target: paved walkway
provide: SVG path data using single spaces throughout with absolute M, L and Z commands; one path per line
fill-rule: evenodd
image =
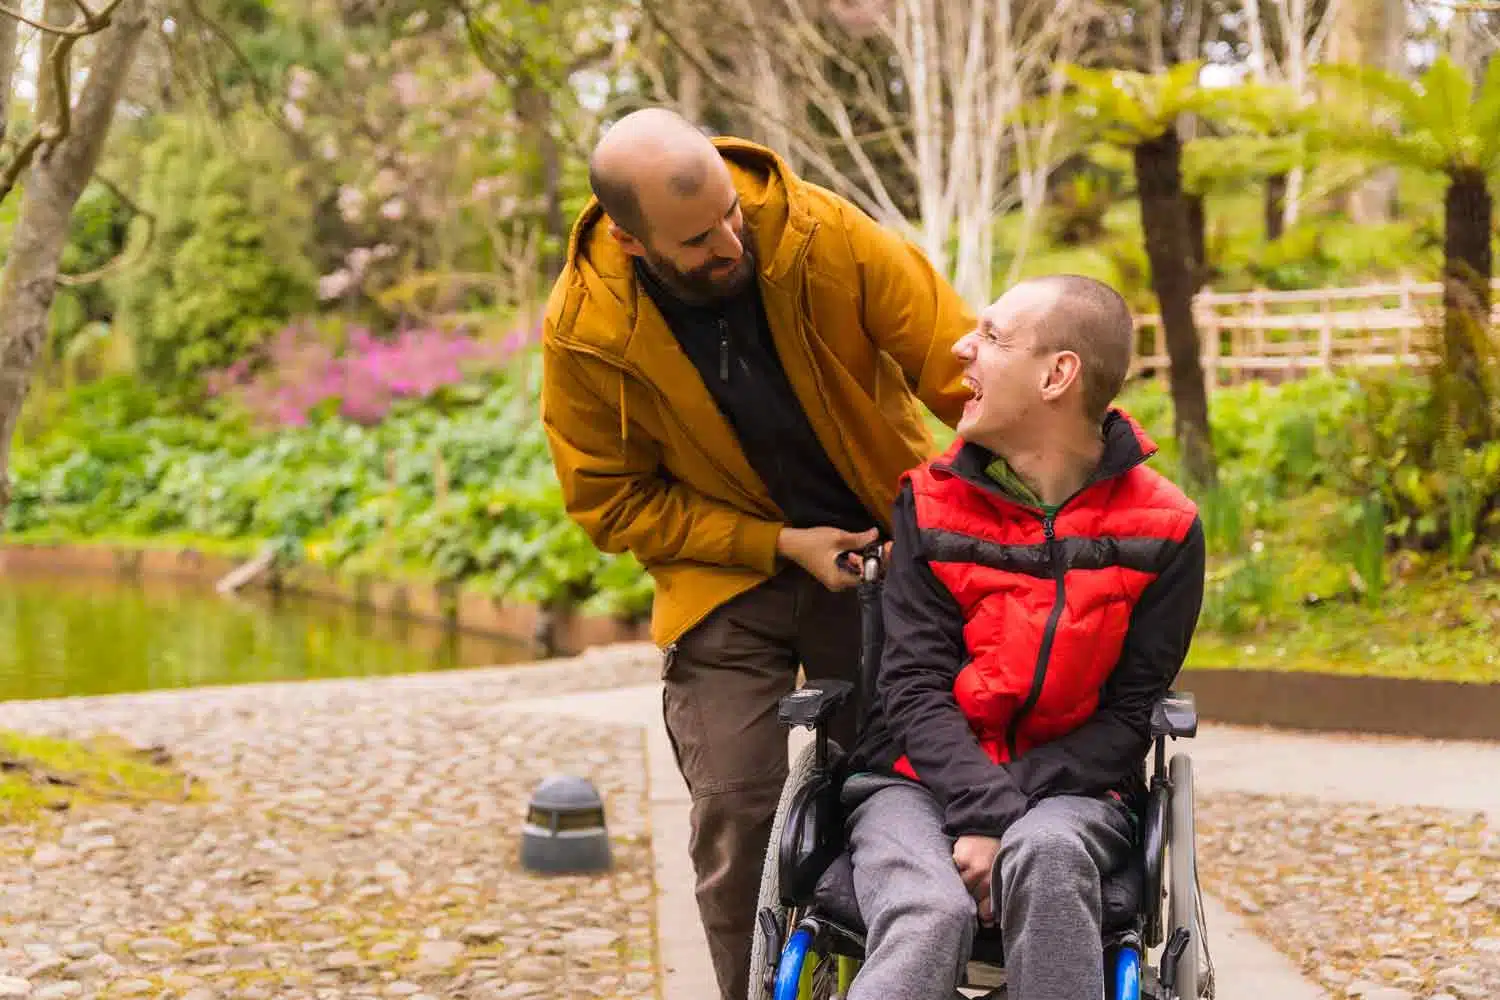
M 1194 755 L 1196 787 L 1203 790 L 1310 796 L 1331 801 L 1469 809 L 1500 815 L 1500 744 L 1431 743 L 1378 738 L 1299 734 L 1203 724 L 1196 740 L 1179 745 Z M 661 723 L 661 686 L 653 684 L 602 692 L 534 699 L 511 707 L 617 723 L 634 721 L 647 729 L 649 818 L 652 829 L 658 892 L 658 926 L 666 999 L 713 997 L 716 992 L 695 904 L 687 848 L 689 800 Z M 1204 905 L 1220 1000 L 1322 1000 L 1328 994 L 1302 977 L 1282 954 L 1249 932 L 1242 920 L 1209 895 Z M 800 730 L 793 737 L 793 748 L 807 736 Z

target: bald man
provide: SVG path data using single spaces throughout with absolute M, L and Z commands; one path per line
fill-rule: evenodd
M 972 393 L 949 452 L 904 476 L 883 597 L 886 638 L 870 720 L 851 756 L 844 795 L 854 893 L 867 930 L 865 959 L 846 1000 L 951 1000 L 963 976 L 978 925 L 999 925 L 1009 1000 L 1080 1000 L 1104 996 L 1104 879 L 1125 864 L 1132 848 L 1152 713 L 1185 661 L 1204 591 L 1204 535 L 1196 507 L 1178 488 L 1146 464 L 1157 448 L 1138 424 L 1112 403 L 1126 377 L 1134 342 L 1131 312 L 1115 290 L 1084 276 L 1056 275 L 1017 284 L 981 313 L 978 327 L 954 348 Z
M 601 139 L 589 163 L 594 198 L 578 219 L 545 316 L 542 415 L 568 511 L 601 550 L 633 553 L 655 578 L 652 636 L 663 652 L 664 719 L 692 799 L 690 848 L 700 909 L 722 997 L 744 1000 L 758 883 L 776 804 L 787 772 L 787 733 L 776 721 L 775 704 L 794 688 L 799 665 L 808 677 L 854 678 L 861 638 L 854 577 L 839 566 L 838 554 L 874 540 L 887 527 L 900 475 L 932 452 L 922 404 L 952 427 L 966 395 L 951 347 L 974 325 L 974 316 L 915 246 L 876 224 L 849 202 L 799 177 L 772 151 L 743 139 L 710 139 L 671 111 L 648 109 L 622 118 Z M 852 745 L 853 705 L 837 725 L 845 747 Z

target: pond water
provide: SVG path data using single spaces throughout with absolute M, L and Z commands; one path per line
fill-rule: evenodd
M 333 602 L 257 593 L 225 598 L 206 586 L 160 580 L 129 582 L 98 574 L 41 575 L 0 575 L 0 701 L 100 694 L 218 684 L 409 673 L 526 661 L 535 655 L 519 643 L 444 629 L 430 624 L 377 615 Z

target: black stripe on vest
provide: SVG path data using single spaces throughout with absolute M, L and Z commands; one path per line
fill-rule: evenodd
M 1031 544 L 1001 544 L 953 531 L 927 528 L 920 531 L 923 556 L 932 562 L 964 563 L 1049 579 L 1055 571 L 1050 559 L 1046 542 Z M 1059 538 L 1055 541 L 1064 570 L 1091 570 L 1117 567 L 1156 574 L 1162 573 L 1183 543 L 1169 538 L 1103 536 L 1094 538 L 1078 537 Z

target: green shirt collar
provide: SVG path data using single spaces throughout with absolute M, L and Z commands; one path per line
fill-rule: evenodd
M 1055 515 L 1061 505 L 1051 505 L 1043 503 L 1039 497 L 1012 468 L 1006 460 L 996 455 L 985 469 L 986 475 L 997 484 L 1005 495 L 1022 504 L 1038 508 L 1047 516 Z

